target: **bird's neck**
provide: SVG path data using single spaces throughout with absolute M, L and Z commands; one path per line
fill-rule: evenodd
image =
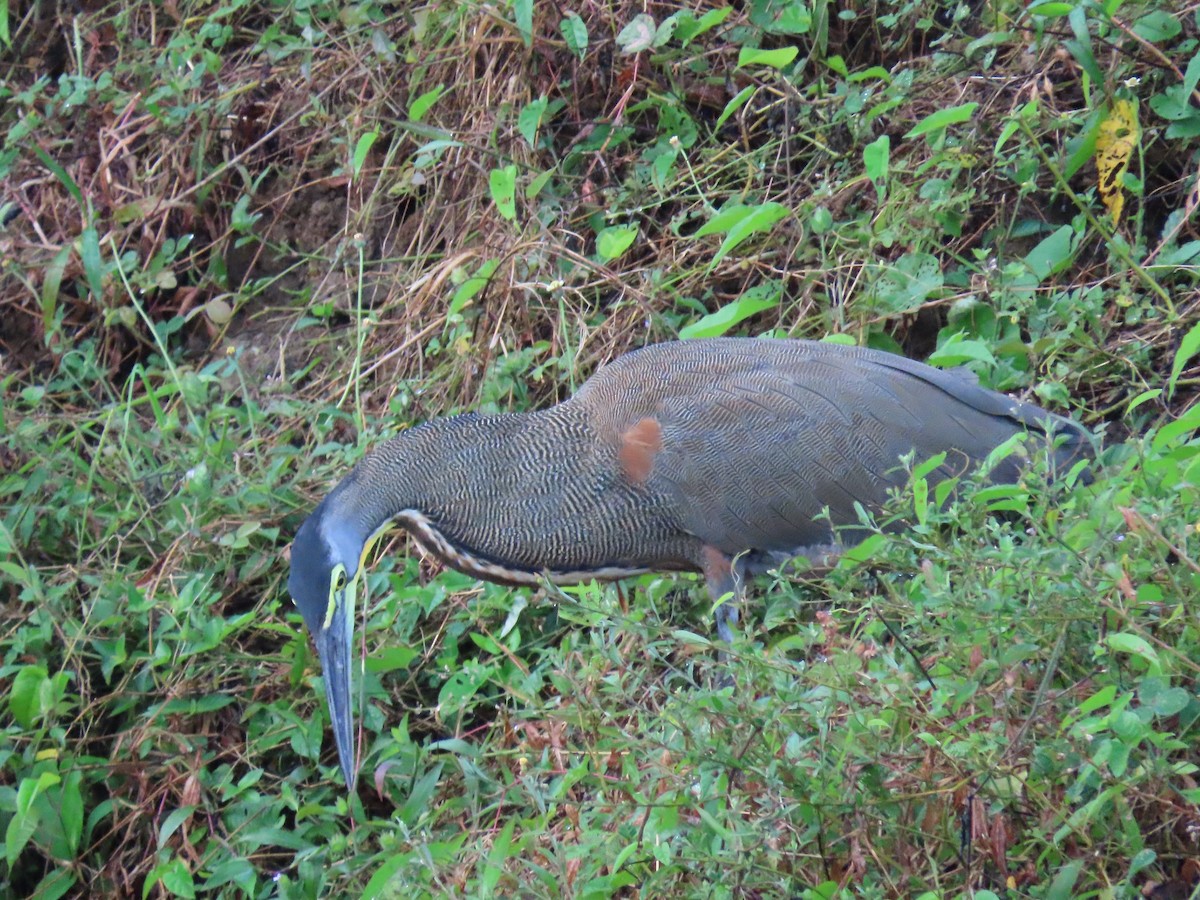
M 469 540 L 476 530 L 502 526 L 500 519 L 511 523 L 523 505 L 562 491 L 564 474 L 586 471 L 585 457 L 596 450 L 588 423 L 567 404 L 544 411 L 486 416 L 467 415 L 433 420 L 405 431 L 372 451 L 337 487 L 338 505 L 353 520 L 343 523 L 365 540 L 395 519 L 420 515 L 459 539 Z

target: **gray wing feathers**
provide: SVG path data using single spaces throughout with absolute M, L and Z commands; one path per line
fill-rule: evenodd
M 1073 423 L 978 386 L 969 374 L 941 371 L 890 354 L 794 341 L 771 342 L 711 341 L 728 346 L 728 354 L 706 353 L 692 364 L 685 344 L 657 345 L 671 350 L 664 359 L 649 360 L 657 383 L 655 408 L 637 412 L 656 416 L 663 427 L 663 449 L 655 463 L 650 488 L 672 494 L 684 528 L 729 555 L 750 548 L 770 552 L 828 544 L 832 537 L 829 522 L 813 520 L 827 506 L 834 525 L 856 524 L 855 500 L 870 508 L 883 504 L 890 489 L 906 483 L 901 457 L 914 452 L 918 460 L 949 450 L 943 474 L 962 472 L 1016 432 L 1046 424 L 1083 435 Z M 638 360 L 651 348 L 623 359 Z

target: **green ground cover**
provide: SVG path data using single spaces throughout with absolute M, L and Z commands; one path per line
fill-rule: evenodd
M 1200 24 L 1194 4 L 751 0 L 747 3 L 203 2 L 44 4 L 0 0 L 0 890 L 10 897 L 1199 897 L 1200 445 L 1200 278 Z M 719 657 L 701 584 L 687 575 L 534 593 L 481 584 L 427 560 L 399 534 L 378 550 L 362 615 L 361 782 L 348 798 L 334 759 L 316 658 L 285 593 L 288 545 L 303 516 L 365 450 L 396 429 L 444 413 L 542 407 L 565 397 L 606 359 L 653 339 L 765 333 L 843 339 L 974 370 L 984 383 L 1076 417 L 1105 440 L 1093 483 L 1045 482 L 1036 467 L 1019 486 L 963 486 L 947 509 L 917 479 L 895 505 L 915 527 L 875 538 L 824 579 L 790 571 L 760 582 L 736 643 Z

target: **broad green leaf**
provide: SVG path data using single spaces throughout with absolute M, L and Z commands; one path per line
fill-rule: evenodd
M 614 226 L 602 229 L 597 236 L 597 253 L 602 261 L 609 262 L 621 256 L 633 243 L 637 237 L 638 231 L 637 226 Z
M 445 92 L 445 86 L 440 84 L 438 86 L 421 94 L 409 105 L 408 117 L 411 122 L 420 122 L 428 111 Z
M 1150 11 L 1135 21 L 1132 26 L 1133 33 L 1150 43 L 1161 43 L 1172 40 L 1182 32 L 1182 25 L 1179 14 L 1163 9 Z
M 882 135 L 863 149 L 863 158 L 866 173 L 868 177 L 877 187 L 886 179 L 889 167 L 890 139 L 888 135 Z
M 79 848 L 84 826 L 83 803 L 81 788 L 83 773 L 76 769 L 69 772 L 59 785 L 59 795 L 56 806 L 61 822 L 68 856 L 73 859 Z
M 748 291 L 739 299 L 722 307 L 718 310 L 680 329 L 679 335 L 681 339 L 689 339 L 715 337 L 723 335 L 740 322 L 752 316 L 778 306 L 780 293 L 777 287 L 770 285 L 769 296 L 764 296 L 764 291 Z
M 417 856 L 416 852 L 410 852 L 391 856 L 381 865 L 373 873 L 361 895 L 362 900 L 377 900 L 382 897 L 394 897 L 394 892 L 388 889 L 391 882 L 399 870 Z
M 1094 55 L 1091 45 L 1092 38 L 1088 25 L 1086 6 L 1080 4 L 1071 10 L 1067 17 L 1075 38 L 1063 41 L 1063 45 L 1075 58 L 1094 86 L 1104 84 L 1104 75 Z M 1085 83 L 1085 89 L 1089 86 Z
M 543 96 L 526 104 L 518 116 L 518 129 L 529 145 L 535 147 L 538 130 L 544 118 L 548 104 L 547 98 Z
M 533 6 L 534 0 L 513 0 L 513 6 L 516 26 L 522 40 L 526 47 L 531 47 L 533 35 Z
M 1047 0 L 1048 2 L 1036 3 L 1030 6 L 1026 11 L 1026 15 L 1039 15 L 1049 17 L 1062 17 L 1068 15 L 1075 7 L 1074 3 L 1060 2 L 1060 0 Z
M 939 262 L 931 253 L 907 253 L 893 263 L 882 268 L 880 276 L 872 287 L 871 298 L 888 312 L 899 313 L 913 310 L 943 288 L 944 280 Z
M 743 67 L 754 65 L 762 65 L 777 69 L 781 69 L 793 62 L 799 52 L 797 47 L 792 46 L 768 50 L 744 47 L 740 50 L 737 65 Z
M 689 10 L 683 10 L 673 15 L 677 19 L 676 36 L 682 46 L 686 47 L 694 38 L 710 30 L 723 22 L 733 12 L 731 7 L 720 7 L 715 9 L 711 9 L 698 19 Z
M 983 362 L 989 365 L 996 365 L 996 360 L 987 344 L 981 341 L 966 339 L 948 341 L 932 353 L 927 360 L 928 364 L 943 368 L 951 368 L 969 361 Z
M 581 61 L 584 57 L 588 46 L 589 38 L 586 25 L 580 16 L 573 12 L 567 12 L 560 22 L 560 30 L 568 47 Z
M 1117 689 L 1115 685 L 1106 685 L 1090 697 L 1083 701 L 1079 705 L 1079 710 L 1081 715 L 1088 715 L 1097 710 L 1110 705 L 1115 698 Z
M 1117 632 L 1106 635 L 1103 642 L 1113 651 L 1125 653 L 1140 658 L 1146 662 L 1152 673 L 1157 674 L 1161 668 L 1157 652 L 1147 640 L 1138 635 L 1125 632 Z
M 1039 283 L 1051 275 L 1062 271 L 1069 265 L 1074 256 L 1075 230 L 1069 225 L 1064 225 L 1044 239 L 1027 254 L 1024 261 L 1036 277 Z
M 43 772 L 36 778 L 23 778 L 17 790 L 16 808 L 6 830 L 5 847 L 6 859 L 11 871 L 25 846 L 37 828 L 39 819 L 35 809 L 35 802 L 40 795 L 60 782 L 60 777 L 52 772 Z
M 51 698 L 51 687 L 46 669 L 39 665 L 28 665 L 21 668 L 13 678 L 9 696 L 9 709 L 15 721 L 24 729 L 31 729 L 46 714 Z
M 951 125 L 969 121 L 974 115 L 979 105 L 976 101 L 945 109 L 938 110 L 926 116 L 904 136 L 908 138 L 912 138 L 943 130 Z
M 503 217 L 511 221 L 515 218 L 515 190 L 517 167 L 511 164 L 502 168 L 493 169 L 489 176 L 489 185 L 491 196 L 498 210 Z
M 652 47 L 657 33 L 657 26 L 655 20 L 649 14 L 641 13 L 636 16 L 621 30 L 616 39 L 617 44 L 623 53 L 630 55 L 636 54 Z
M 447 318 L 457 315 L 486 287 L 499 264 L 495 258 L 484 261 L 475 273 L 465 279 L 455 292 L 447 309 Z
M 479 879 L 480 888 L 478 893 L 483 897 L 490 897 L 495 890 L 507 866 L 512 850 L 512 837 L 516 822 L 511 816 L 505 823 L 500 832 L 493 841 Z
M 710 264 L 709 269 L 713 268 L 731 251 L 754 234 L 768 231 L 779 221 L 790 213 L 789 208 L 775 201 L 753 206 L 742 206 L 737 214 L 732 216 L 725 238 Z

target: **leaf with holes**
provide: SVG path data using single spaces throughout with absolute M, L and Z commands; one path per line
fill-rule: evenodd
M 1109 212 L 1114 225 L 1119 221 L 1124 203 L 1124 194 L 1122 188 L 1122 177 L 1126 170 L 1139 136 L 1139 132 L 1136 109 L 1130 100 L 1118 99 L 1100 125 L 1095 144 L 1099 194 Z

